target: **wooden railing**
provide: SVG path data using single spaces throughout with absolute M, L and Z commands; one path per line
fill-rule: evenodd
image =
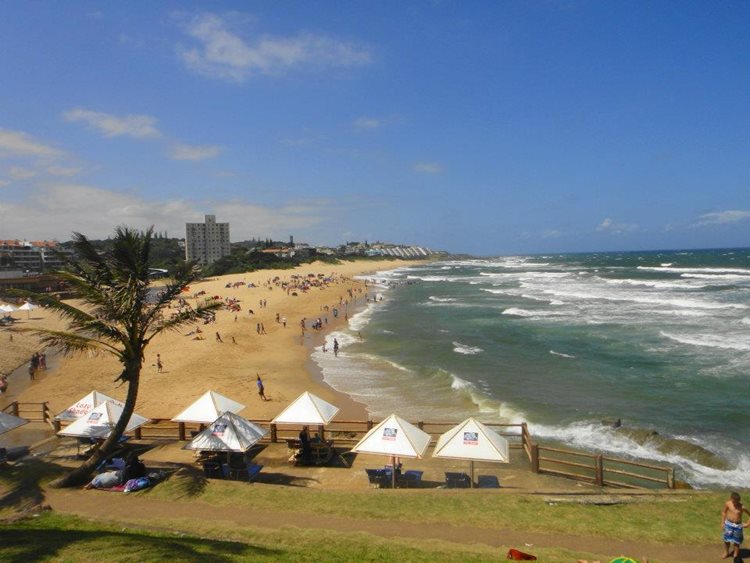
M 24 402 L 14 401 L 2 409 L 2 412 L 23 418 L 32 422 L 44 422 L 49 424 L 54 428 L 56 428 L 53 421 L 53 417 L 50 412 L 47 402 Z
M 674 468 L 666 467 L 560 448 L 539 445 L 534 441 L 526 423 L 511 424 L 485 423 L 508 440 L 511 448 L 522 449 L 529 461 L 532 472 L 554 475 L 578 480 L 601 486 L 637 488 L 646 486 L 674 488 Z M 135 439 L 172 440 L 186 441 L 206 426 L 196 423 L 175 422 L 165 418 L 154 418 L 133 432 Z M 337 420 L 326 425 L 311 428 L 311 432 L 317 432 L 321 438 L 334 438 L 337 444 L 352 446 L 379 422 L 370 420 Z M 262 443 L 275 443 L 297 438 L 302 425 L 277 425 L 266 419 L 250 419 L 255 423 L 271 429 Z M 455 422 L 432 422 L 420 421 L 414 424 L 434 437 L 455 426 Z M 60 430 L 60 422 L 55 420 L 56 430 Z M 437 439 L 432 439 L 433 446 Z
M 555 475 L 587 482 L 599 486 L 619 487 L 626 488 L 659 487 L 674 488 L 674 468 L 666 467 L 596 454 L 590 454 L 577 451 L 533 444 L 531 460 L 533 472 Z

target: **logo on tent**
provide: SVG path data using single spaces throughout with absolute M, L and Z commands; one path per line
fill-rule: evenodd
M 222 437 L 227 427 L 227 424 L 223 423 L 218 423 L 213 426 L 212 431 L 212 435 L 220 437 Z
M 397 435 L 398 429 L 394 428 L 389 428 L 385 427 L 383 431 L 383 437 L 382 435 L 383 440 L 395 441 Z
M 478 445 L 478 432 L 464 432 L 464 436 L 463 441 L 465 445 Z
M 89 422 L 94 422 L 98 421 L 101 417 L 103 413 L 93 412 L 95 413 L 91 413 L 87 420 Z

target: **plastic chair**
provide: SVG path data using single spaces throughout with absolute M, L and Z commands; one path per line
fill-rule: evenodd
M 445 484 L 447 488 L 466 488 L 470 487 L 471 483 L 469 476 L 465 473 L 451 472 L 445 472 Z
M 400 477 L 399 482 L 403 484 L 408 488 L 411 486 L 416 487 L 420 487 L 423 471 L 413 470 L 408 470 Z

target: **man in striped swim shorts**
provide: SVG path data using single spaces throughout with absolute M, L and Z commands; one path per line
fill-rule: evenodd
M 722 520 L 721 524 L 723 532 L 723 538 L 725 549 L 724 558 L 732 557 L 738 559 L 740 552 L 740 546 L 744 540 L 743 529 L 750 525 L 750 520 L 743 526 L 742 519 L 743 512 L 750 516 L 750 512 L 742 505 L 740 496 L 737 492 L 732 492 L 729 500 L 726 501 L 722 513 Z

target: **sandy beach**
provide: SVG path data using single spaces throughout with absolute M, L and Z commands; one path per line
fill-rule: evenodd
M 365 303 L 367 289 L 364 282 L 351 279 L 355 276 L 408 265 L 405 260 L 377 261 L 357 261 L 334 265 L 317 262 L 289 270 L 265 270 L 251 273 L 227 275 L 193 284 L 185 294 L 190 304 L 196 304 L 195 293 L 206 291 L 205 296 L 238 299 L 241 309 L 235 312 L 224 309 L 218 312 L 215 323 L 187 326 L 181 331 L 159 335 L 147 348 L 136 411 L 150 418 L 170 418 L 208 390 L 215 390 L 247 405 L 242 415 L 254 419 L 271 419 L 303 391 L 308 390 L 340 406 L 342 419 L 363 419 L 367 417 L 366 407 L 325 385 L 311 367 L 309 357 L 312 345 L 318 344 L 323 333 L 338 326 Z M 109 355 L 60 357 L 52 368 L 30 383 L 23 382 L 24 390 L 8 390 L 17 400 L 29 402 L 47 401 L 52 412 L 59 412 L 94 389 L 124 401 L 126 387 L 114 383 L 119 371 L 117 362 L 110 356 Z M 31 335 L 15 333 L 11 343 L 9 330 L 0 332 L 4 350 L 8 344 L 10 351 L 0 358 L 0 370 L 7 373 L 25 362 L 37 346 Z M 288 281 L 293 275 L 304 276 L 321 274 L 334 279 L 332 283 L 292 295 L 271 281 L 277 278 Z M 62 328 L 66 325 L 47 311 L 36 310 L 27 319 L 25 313 L 16 313 L 18 326 Z M 266 401 L 261 400 L 257 393 L 256 374 L 260 374 L 265 386 Z M 319 317 L 328 320 L 319 331 L 311 328 L 312 321 Z M 158 374 L 156 366 L 157 352 L 161 357 L 164 369 Z M 303 336 L 300 323 L 303 318 L 307 318 L 307 328 Z M 258 323 L 264 326 L 266 334 L 258 334 Z M 341 311 L 337 319 L 332 313 L 333 306 Z M 203 333 L 190 335 L 198 326 Z M 275 319 L 287 319 L 286 327 Z M 237 282 L 245 282 L 237 287 L 226 287 Z

